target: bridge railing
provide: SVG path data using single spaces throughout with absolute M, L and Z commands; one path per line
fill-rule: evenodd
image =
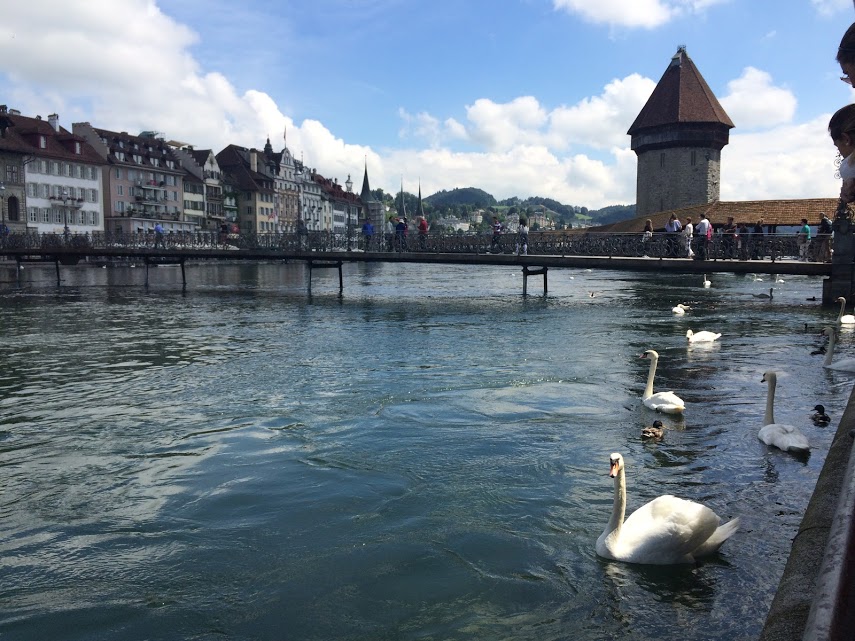
M 157 250 L 163 249 L 187 251 L 218 250 L 257 250 L 291 252 L 305 251 L 324 253 L 351 251 L 428 253 L 512 254 L 520 251 L 517 234 L 507 233 L 495 238 L 490 234 L 440 234 L 376 235 L 369 239 L 341 233 L 314 231 L 301 235 L 294 233 L 248 233 L 238 234 L 201 231 L 160 234 L 99 232 L 89 234 L 25 233 L 10 233 L 0 237 L 0 251 L 7 249 L 19 254 L 27 250 L 40 254 L 76 250 L 92 254 L 101 249 Z M 681 235 L 657 233 L 646 239 L 640 233 L 607 233 L 575 230 L 562 232 L 549 231 L 528 233 L 528 255 L 687 258 L 686 239 Z M 773 259 L 799 257 L 799 246 L 795 234 L 744 235 L 735 237 L 717 234 L 708 240 L 695 236 L 691 244 L 696 255 L 706 254 L 707 259 Z M 807 256 L 811 261 L 828 257 L 823 245 L 832 239 L 812 239 Z

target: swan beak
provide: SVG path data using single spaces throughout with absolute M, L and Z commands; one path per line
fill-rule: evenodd
M 619 466 L 618 461 L 615 460 L 610 462 L 610 475 L 609 473 L 610 478 L 615 478 L 618 474 L 619 470 Z

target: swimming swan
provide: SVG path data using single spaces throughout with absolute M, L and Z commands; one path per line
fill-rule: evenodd
M 704 288 L 707 288 L 711 287 L 711 281 L 708 280 L 705 274 L 703 276 L 703 280 L 702 284 Z
M 639 508 L 624 521 L 626 502 L 626 487 L 623 457 L 617 452 L 610 456 L 610 477 L 614 479 L 614 503 L 611 517 L 605 529 L 596 542 L 596 553 L 603 558 L 632 563 L 663 565 L 694 563 L 696 559 L 716 552 L 727 539 L 735 533 L 739 525 L 739 517 L 721 525 L 721 518 L 709 508 L 701 504 L 669 495 L 660 496 Z
M 708 331 L 702 331 L 695 333 L 690 329 L 685 333 L 689 343 L 704 342 L 712 342 L 720 338 L 721 334 Z
M 773 288 L 770 288 L 769 293 L 752 294 L 754 297 L 763 299 L 767 299 L 772 300 L 773 298 Z
M 679 304 L 674 307 L 671 310 L 673 314 L 678 315 L 684 315 L 686 310 L 690 309 L 689 307 L 683 304 Z
M 838 360 L 836 363 L 832 363 L 836 341 L 836 329 L 832 327 L 827 327 L 822 331 L 828 338 L 828 343 L 826 349 L 826 355 L 823 364 L 824 368 L 838 371 L 855 372 L 855 358 L 846 358 Z
M 773 413 L 774 397 L 776 385 L 776 372 L 767 370 L 764 374 L 761 382 L 766 382 L 768 386 L 767 402 L 764 423 L 758 434 L 758 438 L 766 444 L 787 451 L 795 453 L 809 453 L 809 444 L 807 438 L 799 429 L 792 425 L 775 423 Z
M 665 413 L 674 414 L 682 413 L 685 409 L 685 405 L 684 401 L 671 391 L 655 393 L 653 393 L 653 384 L 659 356 L 657 352 L 653 350 L 647 350 L 640 357 L 650 359 L 650 363 L 646 387 L 642 397 L 643 404 L 648 408 Z
M 841 303 L 839 314 L 836 322 L 839 324 L 855 324 L 855 315 L 844 315 L 845 308 L 846 302 L 846 298 L 842 297 L 838 297 L 835 301 Z

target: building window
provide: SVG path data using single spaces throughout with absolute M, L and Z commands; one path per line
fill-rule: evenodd
M 75 141 L 75 154 L 80 155 L 81 153 L 81 144 L 79 141 Z
M 98 212 L 92 211 L 90 213 L 89 211 L 90 224 L 94 226 L 98 225 L 99 223 Z
M 115 177 L 116 179 L 120 179 L 121 177 L 121 168 L 117 167 L 115 169 Z
M 123 186 L 123 185 L 119 184 L 121 185 L 117 185 L 117 194 L 121 196 L 122 195 L 124 195 Z
M 16 165 L 12 165 L 6 164 L 6 183 L 12 183 L 17 184 L 19 181 L 19 167 Z
M 28 222 L 31 223 L 36 223 L 37 221 L 38 209 L 34 207 L 30 207 L 29 209 L 28 207 Z
M 46 138 L 44 135 L 40 135 L 39 138 L 39 146 L 42 150 L 46 148 Z

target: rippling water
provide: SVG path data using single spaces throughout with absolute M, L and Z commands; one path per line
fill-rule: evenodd
M 837 314 L 805 299 L 820 295 L 820 280 L 794 276 L 777 285 L 773 302 L 752 297 L 771 286 L 748 277 L 712 274 L 713 289 L 700 288 L 700 277 L 551 269 L 548 296 L 521 297 L 522 275 L 511 267 L 346 265 L 342 297 L 334 270 L 313 274 L 313 295 L 308 297 L 303 265 L 189 266 L 186 292 L 178 268 L 153 268 L 145 290 L 143 268 L 64 268 L 60 290 L 52 269 L 29 268 L 19 289 L 9 269 L 0 270 L 0 635 L 5 639 L 682 639 L 754 639 L 759 632 L 851 386 L 851 377 L 821 369 L 818 331 Z M 649 568 L 603 561 L 593 547 L 612 510 L 607 457 L 617 450 L 627 459 L 628 512 L 661 493 L 702 501 L 725 518 L 742 517 L 742 527 L 717 556 L 696 567 Z M 639 404 L 649 364 L 637 356 L 648 347 L 660 352 L 656 390 L 674 389 L 688 402 L 685 419 L 664 418 L 668 432 L 662 444 L 642 444 L 639 429 L 657 417 Z M 776 419 L 804 427 L 814 447 L 807 461 L 768 448 L 756 439 L 765 409 L 764 370 L 779 370 Z M 721 331 L 724 337 L 714 346 L 686 347 L 685 329 Z M 836 420 L 819 429 L 807 419 L 818 401 Z M 839 352 L 855 352 L 855 333 L 843 334 Z M 679 301 L 693 306 L 685 317 L 673 318 L 669 309 Z

